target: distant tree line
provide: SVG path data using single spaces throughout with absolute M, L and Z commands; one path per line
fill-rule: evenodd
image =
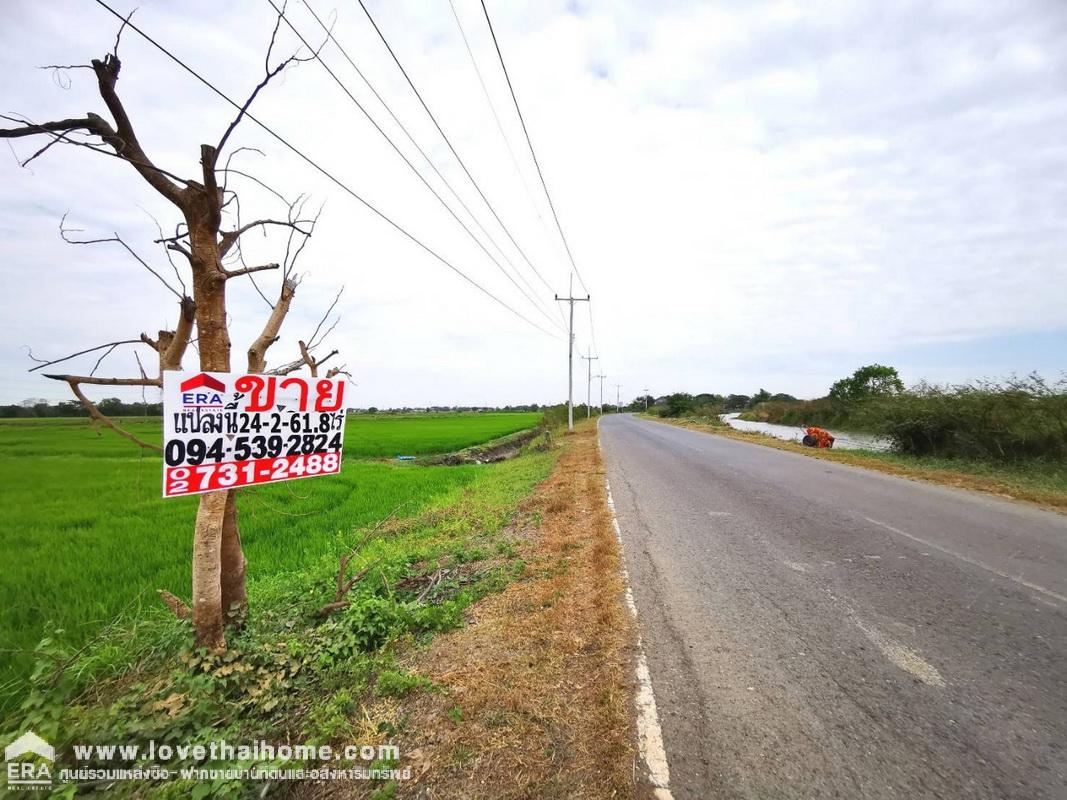
M 68 417 L 89 417 L 88 413 L 78 400 L 62 401 L 51 403 L 44 399 L 31 398 L 16 404 L 0 405 L 0 418 L 45 418 Z M 95 405 L 108 417 L 123 416 L 162 416 L 162 403 L 128 402 L 115 398 L 106 398 Z
M 30 398 L 16 404 L 0 405 L 0 418 L 34 418 L 89 417 L 87 410 L 76 400 L 52 402 L 39 398 Z M 347 409 L 350 413 L 385 414 L 441 413 L 454 412 L 535 412 L 547 410 L 550 406 L 533 403 L 498 407 L 490 406 L 450 406 L 404 407 L 381 409 L 376 407 Z M 106 398 L 95 405 L 108 417 L 139 416 L 163 416 L 162 403 L 127 402 L 116 398 Z M 584 404 L 580 411 L 585 416 Z
M 771 393 L 762 388 L 753 395 L 705 393 L 693 394 L 682 392 L 674 393 L 658 398 L 640 397 L 627 408 L 634 411 L 644 410 L 647 399 L 649 411 L 664 417 L 699 416 L 716 416 L 723 413 L 732 413 L 754 408 L 759 404 L 772 401 L 785 402 L 797 402 L 797 397 L 784 393 Z

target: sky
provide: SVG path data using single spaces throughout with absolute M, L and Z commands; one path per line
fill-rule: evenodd
M 892 363 L 907 381 L 955 382 L 1037 370 L 1053 378 L 1067 368 L 1067 137 L 1067 5 L 1057 0 L 899 0 L 518 2 L 486 0 L 533 145 L 581 280 L 576 280 L 530 155 L 478 0 L 452 0 L 489 96 L 487 101 L 448 0 L 365 0 L 371 14 L 508 232 L 502 230 L 415 97 L 356 0 L 306 0 L 477 219 L 471 220 L 334 44 L 325 45 L 320 57 L 491 253 L 498 244 L 509 260 L 491 261 L 315 59 L 290 67 L 255 100 L 255 116 L 510 308 L 489 297 L 247 120 L 233 137 L 234 165 L 290 199 L 305 193 L 323 216 L 300 261 L 301 286 L 267 366 L 291 361 L 340 288 L 336 325 L 321 352 L 336 348 L 355 385 L 354 406 L 493 405 L 560 402 L 567 394 L 566 308 L 553 295 L 592 295 L 575 307 L 575 395 L 585 399 L 588 353 L 610 399 L 674 391 L 751 393 L 760 388 L 814 398 L 863 363 Z M 67 399 L 66 387 L 36 376 L 28 352 L 45 359 L 173 326 L 178 306 L 170 290 L 116 245 L 71 246 L 58 237 L 59 219 L 95 238 L 116 233 L 174 285 L 176 278 L 154 238 L 179 222 L 178 212 L 119 160 L 61 144 L 21 169 L 42 140 L 0 142 L 0 402 Z M 0 111 L 38 121 L 106 112 L 89 71 L 38 69 L 103 57 L 112 47 L 119 22 L 93 0 L 0 2 Z M 196 178 L 200 143 L 215 143 L 234 116 L 233 108 L 130 29 L 121 38 L 119 92 L 149 157 L 174 174 Z M 239 103 L 260 80 L 276 14 L 268 1 L 137 0 L 136 25 Z M 235 372 L 269 308 L 246 277 L 228 285 Z M 245 219 L 285 215 L 284 204 L 254 181 L 233 175 Z M 244 237 L 250 264 L 278 261 L 285 241 L 277 233 Z M 303 0 L 289 0 L 285 15 L 310 42 L 324 37 Z M 100 375 L 137 375 L 134 347 L 122 347 L 100 365 Z M 271 64 L 302 47 L 283 22 Z M 69 372 L 92 371 L 98 353 L 69 363 Z M 267 272 L 259 284 L 270 299 L 278 280 Z M 134 5 L 108 0 L 123 15 Z

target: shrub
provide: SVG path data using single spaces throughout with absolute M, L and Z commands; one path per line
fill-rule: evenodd
M 679 417 L 691 411 L 694 407 L 694 399 L 692 395 L 688 393 L 681 392 L 668 395 L 665 399 L 664 403 L 659 409 L 660 416 L 665 417 Z
M 874 428 L 891 439 L 898 451 L 916 455 L 958 456 L 974 458 L 1004 460 L 1028 458 L 1067 459 L 1067 379 L 1051 385 L 1036 374 L 1023 379 L 1012 378 L 1000 383 L 985 381 L 945 387 L 922 384 L 903 394 L 871 401 L 859 412 Z

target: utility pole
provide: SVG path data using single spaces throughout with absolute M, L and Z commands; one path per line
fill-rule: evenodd
M 591 382 L 592 378 L 591 369 L 591 364 L 592 360 L 598 360 L 599 357 L 582 356 L 583 359 L 587 360 L 587 369 L 588 373 L 587 380 L 587 418 L 591 417 Z
M 644 392 L 644 409 L 647 413 L 648 405 L 649 389 L 647 387 L 643 390 Z
M 617 391 L 617 412 L 621 412 L 621 384 L 616 383 Z
M 573 430 L 573 364 L 574 326 L 574 303 L 579 302 L 590 302 L 590 294 L 585 298 L 577 298 L 573 296 L 573 274 L 570 280 L 569 296 L 564 298 L 555 295 L 556 301 L 565 301 L 569 303 L 568 355 L 568 431 Z
M 603 407 L 604 403 L 603 398 L 603 381 L 607 376 L 603 374 L 601 374 L 592 377 L 598 378 L 600 381 L 600 405 L 599 403 L 600 414 L 603 415 Z

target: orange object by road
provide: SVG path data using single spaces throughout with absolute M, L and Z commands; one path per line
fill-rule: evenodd
M 832 448 L 834 443 L 835 439 L 829 432 L 815 426 L 806 428 L 806 434 L 802 442 L 808 446 L 820 448 Z

